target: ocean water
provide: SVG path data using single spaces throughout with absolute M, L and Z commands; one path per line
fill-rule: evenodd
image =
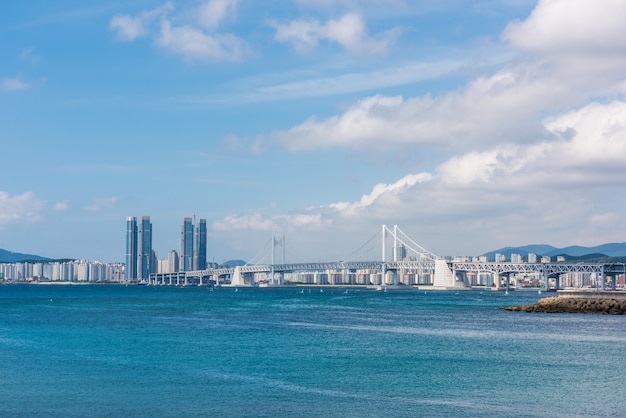
M 527 292 L 483 292 L 387 291 L 304 288 L 265 289 L 188 287 L 0 285 L 0 416 L 230 416 L 243 417 L 328 416 L 367 417 L 392 416 L 454 417 L 469 416 L 494 417 L 626 417 L 626 316 L 511 312 L 499 310 L 499 306 L 534 303 L 543 295 Z

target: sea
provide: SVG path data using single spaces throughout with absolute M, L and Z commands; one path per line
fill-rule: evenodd
M 512 312 L 498 309 L 503 306 L 530 304 L 552 294 L 522 291 L 452 291 L 410 290 L 378 291 L 364 288 L 300 287 L 281 288 L 171 287 L 107 285 L 0 285 L 0 417 L 622 417 L 626 416 L 626 316 Z

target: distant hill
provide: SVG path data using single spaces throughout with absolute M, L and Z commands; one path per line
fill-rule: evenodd
M 519 254 L 523 257 L 527 257 L 528 253 L 533 253 L 539 256 L 547 256 L 554 257 L 559 255 L 563 255 L 570 259 L 583 259 L 607 257 L 626 257 L 626 243 L 608 243 L 592 247 L 574 246 L 570 246 L 563 248 L 557 248 L 550 245 L 542 244 L 529 245 L 518 247 L 506 247 L 483 254 L 493 260 L 496 253 L 505 255 L 508 260 L 512 254 Z
M 17 253 L 1 249 L 0 248 L 0 262 L 11 263 L 26 261 L 50 261 L 51 259 L 43 257 L 37 255 Z
M 223 262 L 221 265 L 221 267 L 228 268 L 232 268 L 238 266 L 242 266 L 246 264 L 247 263 L 243 260 L 230 260 Z

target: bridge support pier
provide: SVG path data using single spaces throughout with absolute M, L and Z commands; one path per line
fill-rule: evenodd
M 383 258 L 383 262 L 381 268 L 381 286 L 387 285 L 386 284 L 386 274 L 387 276 L 386 264 Z M 384 249 L 383 252 L 384 254 Z

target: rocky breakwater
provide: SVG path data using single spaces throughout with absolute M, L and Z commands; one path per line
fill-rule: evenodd
M 594 313 L 618 315 L 626 314 L 626 295 L 622 293 L 606 292 L 597 293 L 591 292 L 579 292 L 572 294 L 570 293 L 552 297 L 543 298 L 534 304 L 525 306 L 514 306 L 500 308 L 509 311 L 539 312 L 552 313 Z

